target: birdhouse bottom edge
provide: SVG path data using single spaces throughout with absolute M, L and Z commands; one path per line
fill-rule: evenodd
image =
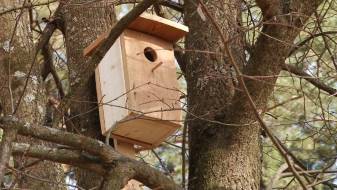
M 121 141 L 133 144 L 140 146 L 145 149 L 151 149 L 160 145 L 164 141 L 171 135 L 175 133 L 175 131 L 181 127 L 179 123 L 171 121 L 157 119 L 152 117 L 139 115 L 139 114 L 132 113 L 121 121 L 116 123 L 116 124 L 112 130 L 107 130 L 102 134 L 106 136 L 108 132 L 111 131 L 110 137 Z

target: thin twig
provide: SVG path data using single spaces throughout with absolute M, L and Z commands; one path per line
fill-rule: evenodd
M 8 13 L 15 11 L 20 10 L 22 11 L 23 9 L 32 8 L 38 6 L 42 6 L 50 4 L 59 1 L 57 0 L 49 0 L 46 2 L 34 4 L 30 4 L 32 3 L 26 4 L 24 2 L 23 6 L 19 7 L 15 7 L 5 10 L 1 12 L 0 11 L 0 16 L 1 16 Z

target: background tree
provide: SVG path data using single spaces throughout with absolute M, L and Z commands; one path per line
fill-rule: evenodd
M 74 127 L 68 127 L 69 130 L 75 133 L 84 135 L 104 141 L 104 140 L 99 129 L 99 121 L 97 101 L 96 95 L 95 80 L 93 73 L 83 74 L 83 71 L 90 60 L 83 56 L 83 49 L 85 48 L 101 34 L 111 28 L 115 20 L 113 5 L 108 3 L 99 1 L 87 4 L 82 4 L 86 1 L 69 1 L 69 6 L 65 6 L 62 16 L 65 26 L 65 41 L 69 74 L 70 91 L 77 86 L 81 78 L 89 78 L 88 82 L 75 94 L 71 97 L 70 112 L 70 118 L 69 123 L 73 123 Z M 75 172 L 80 186 L 87 189 L 99 186 L 102 178 L 93 173 L 81 170 Z
M 35 124 L 41 125 L 45 125 L 45 115 L 47 102 L 46 91 L 40 74 L 41 54 L 35 55 L 34 35 L 31 31 L 34 27 L 33 23 L 29 24 L 30 11 L 20 10 L 15 13 L 12 12 L 1 17 L 0 22 L 0 39 L 1 49 L 0 54 L 1 66 L 0 64 L 1 80 L 0 101 L 1 105 L 0 114 L 7 115 L 14 115 L 16 119 L 24 121 L 27 127 L 34 127 Z M 15 156 L 10 162 L 10 166 L 7 171 L 6 176 L 6 188 L 54 189 L 65 189 L 64 184 L 64 175 L 60 164 L 34 158 L 28 158 L 23 155 L 19 156 Z M 50 143 L 41 141 L 27 137 L 17 135 L 14 129 L 4 130 L 4 139 L 13 140 L 16 138 L 18 142 L 22 142 L 37 145 L 51 145 Z M 23 1 L 18 3 L 11 1 L 4 0 L 0 2 L 2 7 L 22 6 Z

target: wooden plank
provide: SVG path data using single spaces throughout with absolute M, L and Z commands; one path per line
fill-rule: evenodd
M 180 125 L 174 122 L 155 119 L 150 117 L 142 116 L 141 118 L 136 114 L 132 114 L 127 118 L 128 122 L 122 122 L 118 123 L 116 127 L 112 132 L 112 137 L 126 142 L 135 144 L 143 147 L 147 149 L 153 148 L 160 144 L 168 137 L 174 133 L 180 126 Z M 138 119 L 131 119 L 136 118 Z
M 131 158 L 135 159 L 136 157 L 136 152 L 134 146 L 134 144 L 133 143 L 129 143 L 124 141 L 120 141 L 116 139 L 114 139 L 114 146 L 115 150 L 123 155 L 128 157 Z
M 116 134 L 112 133 L 111 136 L 114 140 L 115 139 L 125 142 L 139 145 L 140 146 L 144 147 L 148 149 L 150 149 L 154 146 L 152 144 L 146 143 L 141 141 L 126 137 L 127 136 L 123 136 Z
M 136 152 L 133 144 L 128 143 L 114 139 L 114 146 L 115 150 L 123 155 L 133 159 L 136 159 Z M 144 189 L 142 187 L 143 185 L 139 182 L 133 179 L 130 179 L 127 184 L 122 190 L 140 190 Z
M 102 90 L 100 78 L 100 72 L 99 68 L 96 68 L 95 70 L 95 74 L 96 90 L 98 102 L 99 113 L 100 125 L 102 134 L 104 134 L 106 130 L 107 132 L 106 125 L 104 111 L 102 103 L 100 100 L 101 100 L 103 96 L 102 95 Z
M 128 26 L 128 28 L 138 31 L 146 33 L 151 35 L 156 36 L 170 42 L 175 42 L 186 35 L 187 34 L 189 30 L 187 26 L 180 24 L 164 18 L 155 15 L 144 13 L 143 13 Z
M 181 94 L 179 90 L 179 85 L 177 79 L 175 61 L 173 49 L 173 45 L 165 41 L 149 35 L 131 30 L 125 30 L 124 35 L 124 42 L 126 55 L 125 62 L 128 79 L 130 93 L 127 94 L 128 104 L 128 108 L 134 112 L 138 111 L 145 114 L 145 116 L 163 120 L 177 121 L 181 120 L 181 113 L 180 98 Z M 144 55 L 144 51 L 146 48 L 150 48 L 155 51 L 157 59 L 153 61 L 148 60 Z M 156 69 L 155 72 L 152 72 L 153 67 L 160 62 L 162 62 L 161 66 Z
M 97 98 L 99 105 L 100 103 L 99 109 L 102 134 L 105 134 L 110 128 L 114 126 L 116 122 L 121 120 L 125 118 L 129 113 L 126 108 L 127 104 L 127 98 L 124 93 L 126 92 L 124 74 L 124 70 L 122 53 L 120 43 L 120 37 L 115 43 L 109 50 L 100 63 L 96 69 L 95 76 L 96 76 Z
M 128 181 L 128 184 L 121 190 L 143 190 L 142 186 L 143 186 L 141 183 L 135 180 L 132 179 Z

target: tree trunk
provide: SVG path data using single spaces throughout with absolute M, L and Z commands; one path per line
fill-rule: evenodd
M 235 110 L 230 110 L 234 103 L 233 98 L 236 92 L 234 88 L 238 88 L 237 81 L 234 79 L 235 75 L 230 67 L 228 55 L 224 55 L 224 45 L 221 41 L 220 36 L 210 20 L 203 21 L 196 4 L 190 1 L 185 1 L 185 22 L 189 26 L 190 31 L 186 39 L 186 49 L 191 50 L 186 52 L 185 56 L 186 68 L 186 77 L 188 89 L 188 109 L 191 118 L 188 122 L 189 138 L 189 190 L 195 190 L 224 189 L 239 190 L 243 189 L 251 190 L 255 190 L 259 188 L 261 172 L 261 151 L 259 134 L 260 132 L 258 125 L 249 124 L 253 121 L 254 117 L 250 112 L 233 117 L 227 117 Z M 227 1 L 205 1 L 206 6 L 219 24 L 226 38 L 230 39 L 229 46 L 232 52 L 234 52 L 235 61 L 242 67 L 245 60 L 243 48 L 243 36 L 239 28 L 241 16 L 240 15 L 240 1 Z M 209 53 L 202 53 L 192 50 L 202 50 Z M 244 107 L 240 112 L 243 112 L 250 108 Z
M 26 123 L 27 126 L 39 125 L 43 125 L 45 115 L 46 97 L 45 89 L 40 74 L 38 63 L 33 68 L 25 89 L 25 84 L 35 51 L 35 45 L 32 34 L 28 27 L 28 15 L 25 10 L 21 15 L 20 12 L 16 14 L 8 14 L 1 16 L 0 25 L 0 66 L 1 80 L 0 84 L 1 88 L 0 93 L 0 114 L 8 115 L 12 115 L 14 110 L 18 108 L 14 116 Z M 24 156 L 19 156 L 14 158 L 14 167 L 18 170 L 15 174 L 13 179 L 17 188 L 32 189 L 36 190 L 41 189 L 65 189 L 64 182 L 64 175 L 60 164 L 50 162 L 41 160 L 32 159 L 28 159 Z M 39 141 L 27 137 L 17 136 L 17 142 L 25 142 L 34 145 L 38 144 L 49 145 L 50 143 Z M 4 0 L 0 1 L 1 7 L 5 7 L 22 6 L 23 0 L 18 3 L 10 1 Z M 13 40 L 10 39 L 14 31 Z M 17 19 L 17 27 L 14 26 Z M 21 97 L 21 104 L 18 103 Z M 8 46 L 10 41 L 11 48 Z
M 77 83 L 80 77 L 91 78 L 90 82 L 71 98 L 74 100 L 71 104 L 71 122 L 77 127 L 68 130 L 98 139 L 103 140 L 100 127 L 98 112 L 94 75 L 86 76 L 80 75 L 85 68 L 89 58 L 83 56 L 83 50 L 101 34 L 111 29 L 112 25 L 115 21 L 114 8 L 103 1 L 96 2 L 79 0 L 71 0 L 68 5 L 65 5 L 64 16 L 66 39 L 66 46 L 70 78 L 69 77 L 71 89 L 80 84 Z M 95 187 L 99 187 L 103 178 L 91 172 L 78 169 L 75 172 L 78 184 L 82 187 L 88 189 Z

